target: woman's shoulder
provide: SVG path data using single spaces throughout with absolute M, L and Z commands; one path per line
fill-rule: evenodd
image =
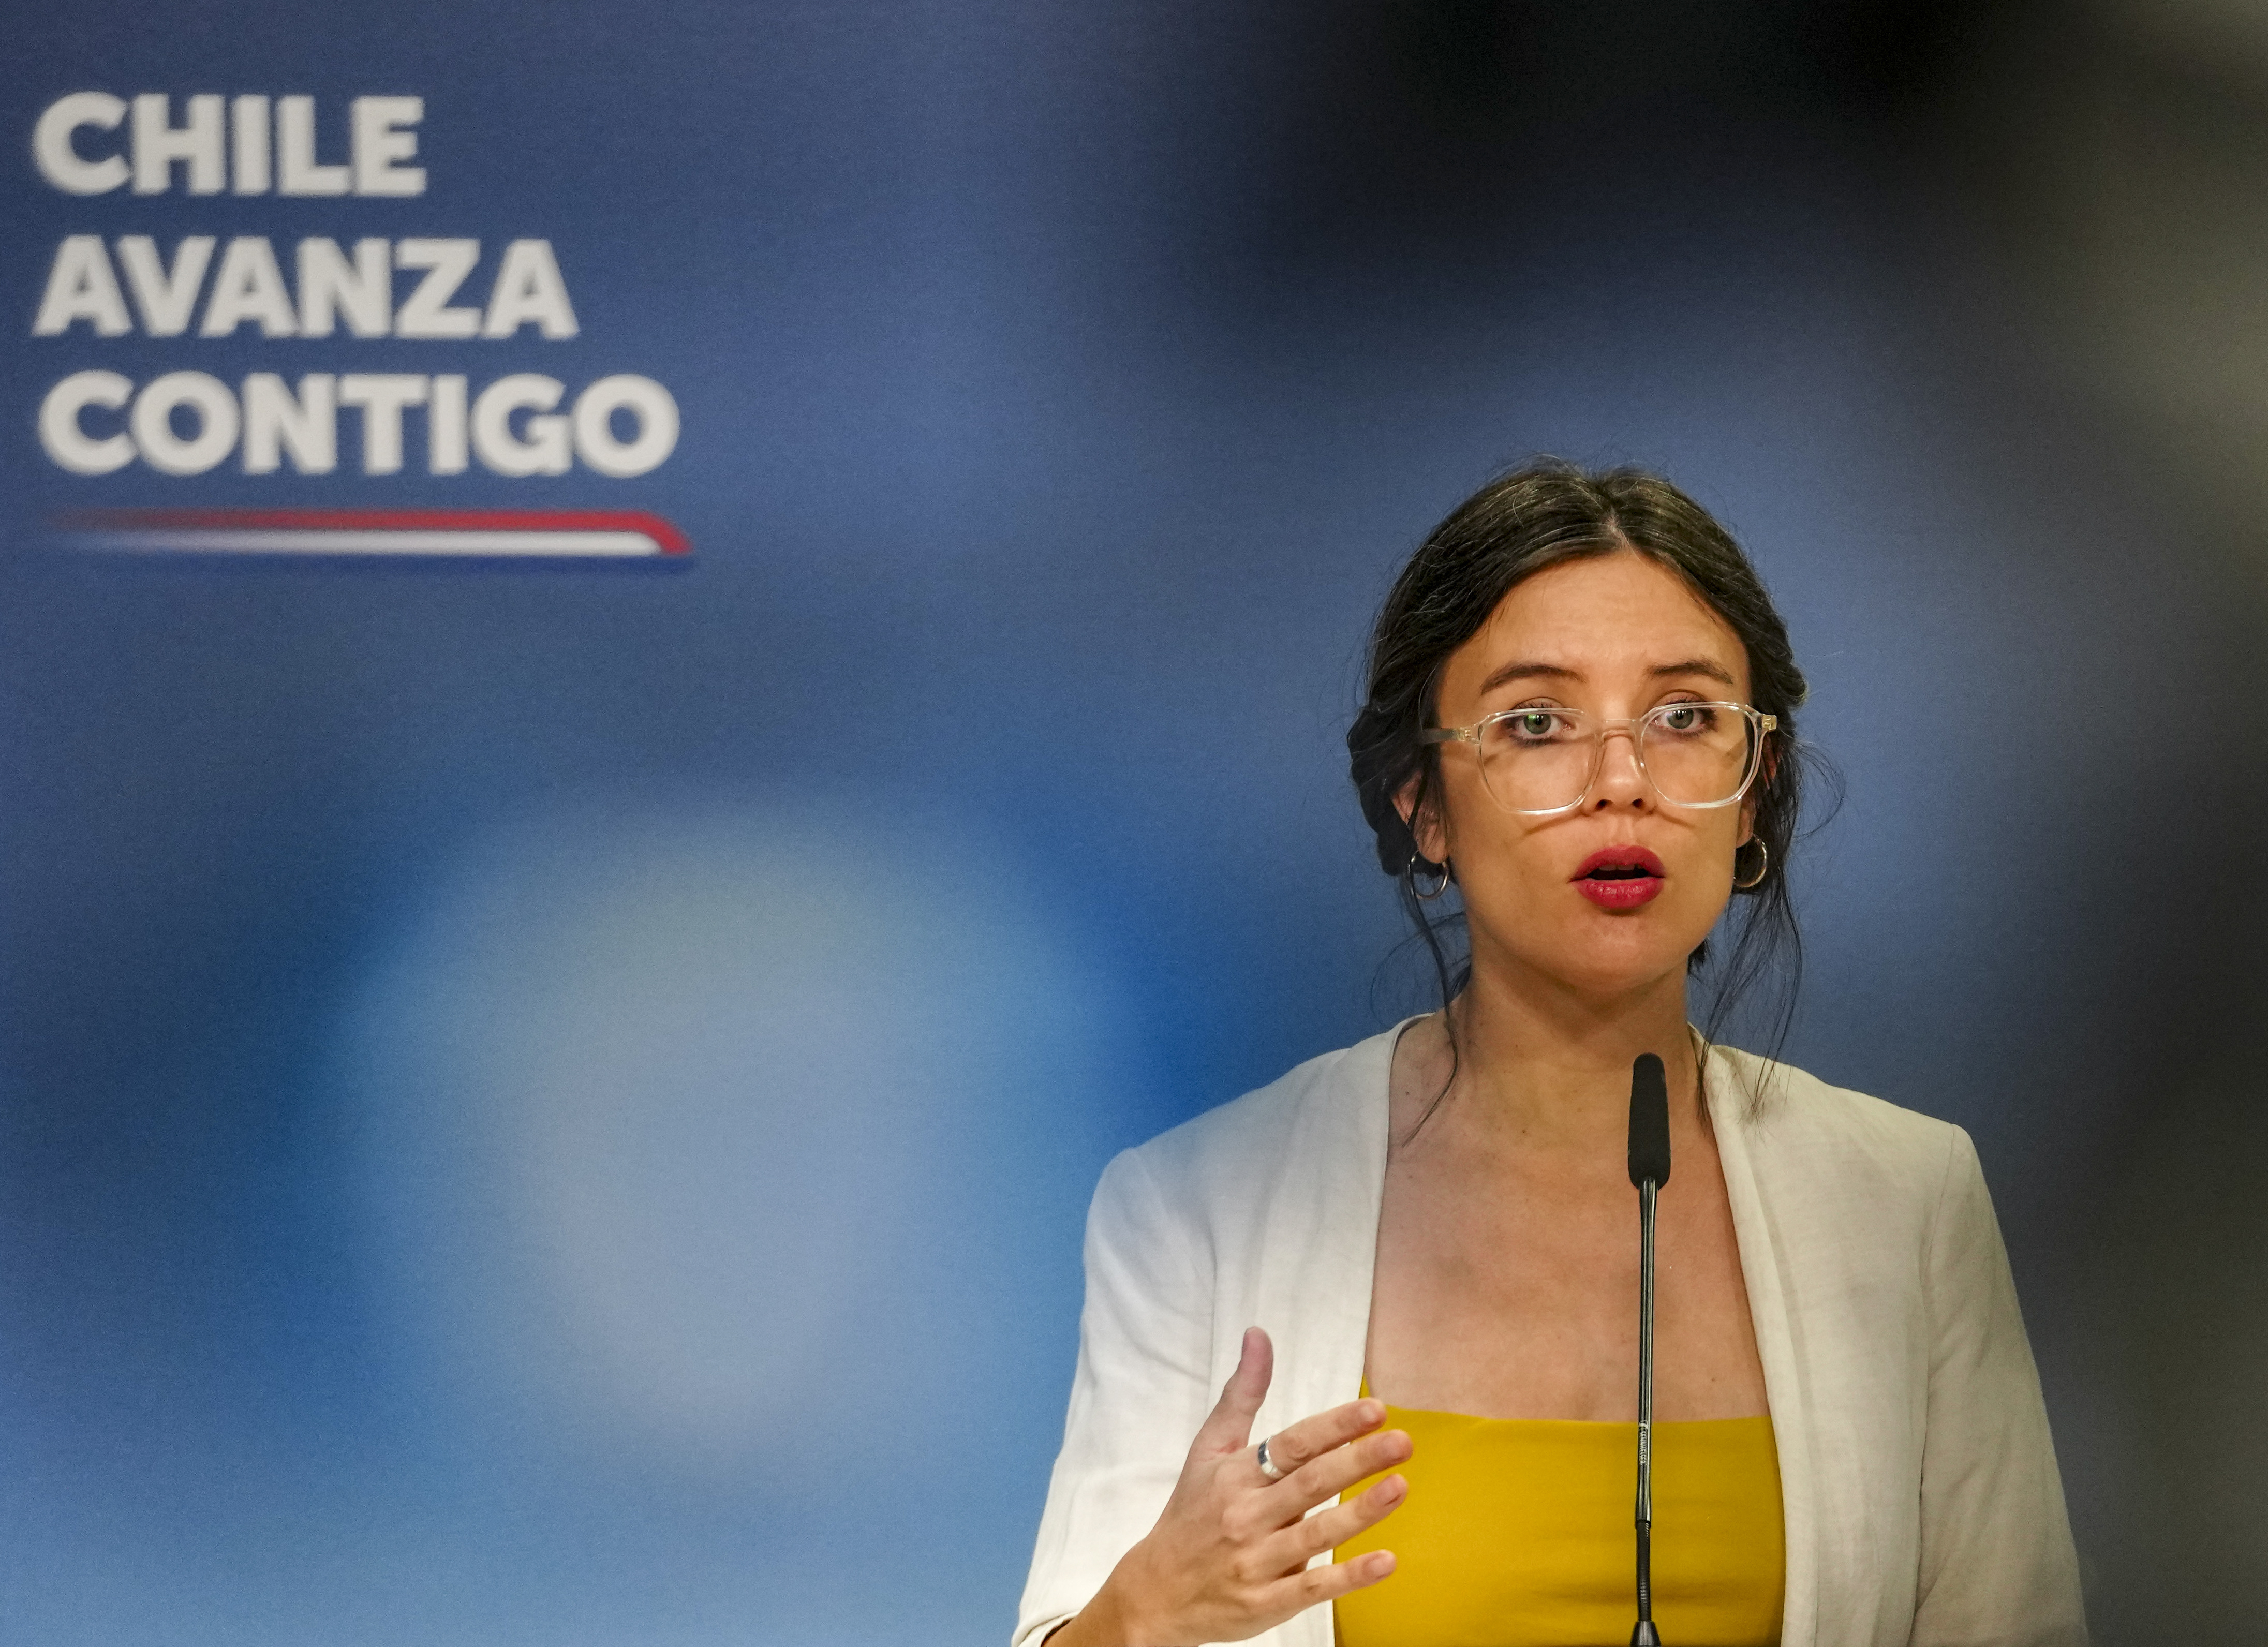
M 1821 1187 L 1841 1194 L 1857 1188 L 1854 1177 L 1876 1188 L 1904 1187 L 1914 1194 L 1935 1197 L 1951 1174 L 1975 1172 L 1976 1153 L 1966 1132 L 1955 1124 L 1860 1092 L 1835 1085 L 1798 1067 L 1728 1047 L 1712 1048 L 1712 1081 L 1721 1076 L 1726 1088 L 1712 1108 L 1718 1124 L 1737 1126 L 1750 1157 L 1765 1171 L 1800 1171 L 1816 1178 Z
M 1386 1093 L 1396 1027 L 1307 1060 L 1268 1084 L 1189 1119 L 1118 1156 L 1105 1171 L 1103 1193 L 1134 1178 L 1169 1201 L 1258 1201 L 1285 1182 L 1309 1181 L 1337 1166 L 1355 1165 L 1371 1152 L 1373 1133 L 1382 1168 Z

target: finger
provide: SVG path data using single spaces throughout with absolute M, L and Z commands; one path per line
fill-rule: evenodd
M 1270 1562 L 1281 1558 L 1284 1570 L 1304 1564 L 1320 1553 L 1344 1544 L 1388 1517 L 1408 1499 L 1407 1479 L 1396 1473 L 1373 1484 L 1354 1498 L 1296 1522 L 1270 1536 L 1263 1548 Z
M 1287 1616 L 1376 1583 L 1395 1572 L 1397 1560 L 1392 1551 L 1380 1550 L 1366 1553 L 1349 1562 L 1329 1563 L 1305 1569 L 1285 1578 L 1270 1599 L 1274 1604 L 1270 1609 Z
M 1269 1438 L 1270 1460 L 1288 1475 L 1316 1459 L 1376 1429 L 1385 1419 L 1385 1405 L 1373 1398 L 1365 1398 L 1300 1420 Z
M 1334 1449 L 1290 1474 L 1275 1490 L 1284 1502 L 1286 1519 L 1369 1477 L 1409 1460 L 1415 1447 L 1406 1430 L 1394 1430 L 1368 1435 Z
M 1198 1432 L 1191 1449 L 1191 1455 L 1226 1455 L 1248 1446 L 1250 1429 L 1272 1379 L 1272 1345 L 1266 1332 L 1256 1327 L 1248 1328 L 1243 1337 L 1238 1365 L 1225 1386 L 1221 1397 Z

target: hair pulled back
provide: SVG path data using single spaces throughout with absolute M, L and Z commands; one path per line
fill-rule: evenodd
M 1754 833 L 1768 854 L 1762 879 L 1735 891 L 1737 915 L 1705 1029 L 1711 1039 L 1747 989 L 1767 972 L 1780 972 L 1786 982 L 1766 1054 L 1775 1056 L 1791 1020 L 1800 968 L 1800 939 L 1787 880 L 1808 760 L 1795 734 L 1794 712 L 1807 694 L 1783 621 L 1750 562 L 1725 528 L 1675 485 L 1633 467 L 1590 473 L 1564 460 L 1543 460 L 1492 481 L 1456 508 L 1425 538 L 1397 579 L 1378 618 L 1369 651 L 1366 700 L 1347 734 L 1351 773 L 1384 871 L 1396 878 L 1403 906 L 1432 957 L 1445 1009 L 1469 979 L 1469 960 L 1452 965 L 1440 938 L 1461 917 L 1432 915 L 1414 884 L 1448 872 L 1424 857 L 1395 799 L 1415 782 L 1418 816 L 1440 805 L 1440 745 L 1420 742 L 1420 733 L 1434 725 L 1437 689 L 1448 657 L 1478 631 L 1510 590 L 1556 564 L 1626 550 L 1639 552 L 1675 572 L 1737 633 L 1748 654 L 1753 706 L 1778 718 L 1755 796 Z M 1707 944 L 1693 952 L 1690 970 L 1706 960 Z

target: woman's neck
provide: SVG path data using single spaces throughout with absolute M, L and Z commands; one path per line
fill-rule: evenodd
M 1456 1074 L 1450 1100 L 1464 1109 L 1466 1122 L 1516 1135 L 1526 1147 L 1594 1149 L 1627 1133 L 1632 1061 L 1653 1052 L 1664 1061 L 1674 1109 L 1697 1100 L 1699 1067 L 1687 1024 L 1684 978 L 1677 974 L 1609 999 L 1585 996 L 1552 981 L 1500 967 L 1480 967 L 1452 1007 Z

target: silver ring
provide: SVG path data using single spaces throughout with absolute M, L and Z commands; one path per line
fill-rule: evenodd
M 1271 1460 L 1268 1438 L 1264 1438 L 1258 1444 L 1257 1455 L 1257 1463 L 1263 1474 L 1271 1482 L 1282 1480 L 1285 1472 Z

